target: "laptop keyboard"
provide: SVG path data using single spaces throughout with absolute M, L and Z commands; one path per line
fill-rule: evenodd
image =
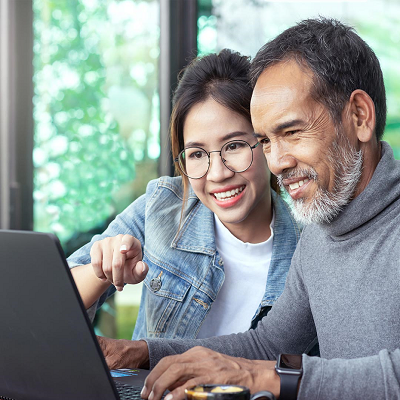
M 141 391 L 142 387 L 138 386 L 134 386 L 128 385 L 118 381 L 114 381 L 114 383 L 117 389 L 119 396 L 120 400 L 142 400 L 140 396 Z M 0 400 L 15 400 L 15 399 L 7 397 L 1 396 L 0 394 Z
M 142 388 L 139 386 L 134 386 L 128 385 L 117 381 L 113 381 L 118 391 L 120 400 L 142 400 L 140 396 L 140 393 Z M 15 400 L 15 399 L 3 396 L 0 395 L 0 400 Z
M 140 396 L 141 388 L 142 387 L 129 385 L 116 381 L 115 380 L 115 385 L 119 394 L 119 396 L 120 400 L 142 400 Z M 0 394 L 0 400 L 15 400 L 15 399 L 7 397 L 1 396 Z
M 128 385 L 118 381 L 114 381 L 116 387 L 119 394 L 121 400 L 128 400 L 132 399 L 137 400 L 141 400 L 140 393 L 142 389 L 141 387 Z

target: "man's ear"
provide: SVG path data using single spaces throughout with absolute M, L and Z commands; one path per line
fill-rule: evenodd
M 353 91 L 351 95 L 349 100 L 351 119 L 357 135 L 358 140 L 361 142 L 369 142 L 375 135 L 375 129 L 376 121 L 375 108 L 374 103 L 370 96 L 363 90 L 358 89 Z

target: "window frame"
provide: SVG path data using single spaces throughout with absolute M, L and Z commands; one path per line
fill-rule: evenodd
M 0 64 L 1 68 L 0 85 L 0 229 L 33 230 L 33 179 L 34 171 L 32 155 L 34 144 L 33 93 L 33 0 L 0 0 Z M 174 176 L 174 166 L 170 149 L 169 130 L 169 121 L 171 110 L 172 92 L 176 86 L 178 73 L 189 61 L 197 55 L 197 1 L 175 0 L 160 0 L 161 17 L 160 22 L 160 73 L 159 81 L 160 91 L 160 145 L 159 174 Z
M 33 163 L 32 159 L 33 141 L 33 83 L 32 79 L 33 75 L 33 19 L 32 0 L 15 1 L 11 0 L 0 0 L 0 24 L 1 30 L 0 57 L 1 72 L 0 83 L 0 114 L 1 118 L 0 131 L 0 156 L 1 160 L 0 193 L 0 228 L 5 229 L 17 229 L 32 230 L 33 226 Z

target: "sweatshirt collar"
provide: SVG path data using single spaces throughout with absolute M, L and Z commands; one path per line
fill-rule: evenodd
M 370 181 L 365 189 L 343 209 L 343 210 L 331 223 L 322 225 L 323 229 L 331 236 L 338 237 L 349 234 L 360 228 L 381 213 L 400 197 L 400 161 L 395 160 L 392 148 L 387 142 L 381 141 L 381 158 Z

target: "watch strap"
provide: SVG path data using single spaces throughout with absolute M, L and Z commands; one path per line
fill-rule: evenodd
M 301 377 L 300 375 L 299 375 L 280 374 L 280 378 L 281 382 L 280 387 L 280 394 L 279 399 L 282 400 L 296 400 L 297 398 L 298 384 Z

